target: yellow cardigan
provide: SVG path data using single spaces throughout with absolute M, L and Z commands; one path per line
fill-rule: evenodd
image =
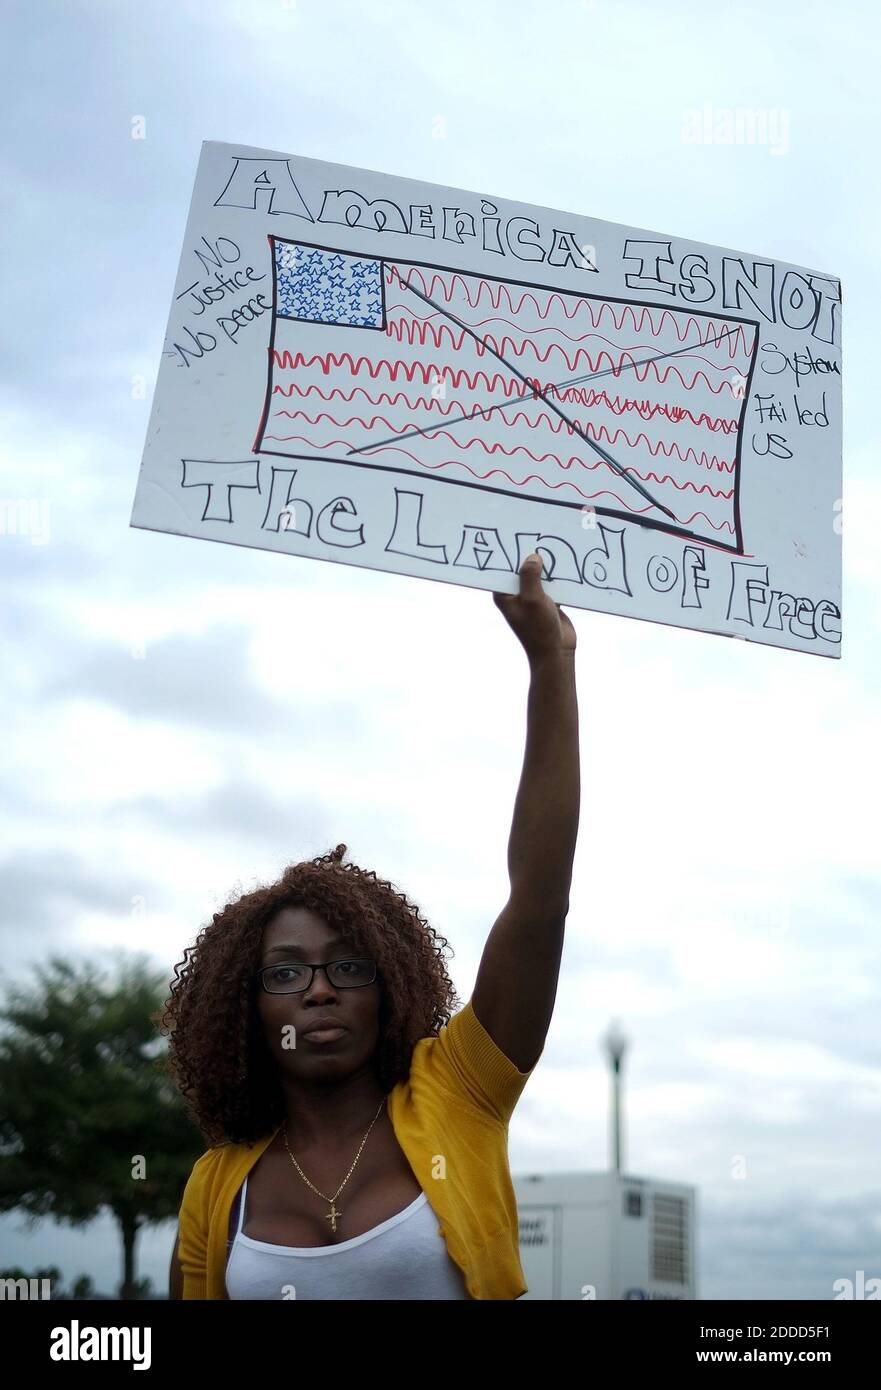
M 513 1110 L 534 1068 L 521 1073 L 480 1024 L 470 1001 L 436 1035 L 423 1038 L 414 1047 L 409 1076 L 391 1090 L 386 1099 L 395 1134 L 439 1222 L 451 1258 L 463 1272 L 468 1293 L 475 1299 L 516 1299 L 528 1290 L 520 1262 L 517 1206 L 508 1163 L 508 1125 Z M 196 1161 L 185 1188 L 179 1215 L 179 1258 L 184 1278 L 183 1299 L 226 1299 L 225 1277 L 230 1209 L 245 1177 L 277 1133 L 277 1129 L 250 1144 L 224 1144 L 210 1148 Z

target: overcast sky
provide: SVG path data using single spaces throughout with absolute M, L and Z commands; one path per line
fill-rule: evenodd
M 881 1094 L 878 824 L 880 570 L 872 315 L 878 313 L 879 22 L 874 4 L 547 1 L 541 4 L 221 0 L 5 7 L 3 155 L 2 497 L 34 500 L 45 533 L 0 538 L 4 585 L 2 966 L 16 980 L 52 949 L 97 957 L 112 945 L 144 950 L 169 973 L 204 921 L 231 895 L 343 840 L 355 861 L 397 881 L 454 945 L 453 980 L 468 998 L 486 936 L 507 895 L 505 848 L 523 749 L 528 668 L 489 593 L 129 528 L 132 500 L 201 141 L 249 144 L 427 180 L 773 256 L 841 277 L 845 321 L 844 656 L 839 662 L 576 609 L 583 772 L 582 820 L 560 990 L 545 1053 L 511 1121 L 512 1172 L 605 1168 L 608 1161 L 608 1080 L 599 1040 L 613 1017 L 628 1031 L 625 1166 L 635 1175 L 695 1184 L 699 1211 L 699 1292 L 703 1298 L 831 1299 L 835 1279 L 881 1276 Z M 86 1271 L 107 1291 L 119 1277 L 119 1242 L 110 1220 L 78 1232 L 0 1218 L 0 1263 L 59 1263 L 66 1280 Z M 775 138 L 749 147 L 685 140 L 687 114 L 704 106 L 765 112 Z M 164 1285 L 173 1233 L 169 1226 L 141 1237 L 139 1272 Z

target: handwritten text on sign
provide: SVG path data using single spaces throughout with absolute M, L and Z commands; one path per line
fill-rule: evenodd
M 512 592 L 522 557 L 537 547 L 546 559 L 546 583 L 556 601 L 833 656 L 840 654 L 841 470 L 840 286 L 834 277 L 584 218 L 308 160 L 209 143 L 203 148 L 132 519 L 134 525 Z

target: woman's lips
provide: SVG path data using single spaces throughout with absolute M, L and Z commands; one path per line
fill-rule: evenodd
M 338 1027 L 329 1027 L 312 1030 L 302 1035 L 304 1039 L 311 1043 L 322 1044 L 327 1044 L 335 1042 L 341 1039 L 345 1034 L 345 1029 Z

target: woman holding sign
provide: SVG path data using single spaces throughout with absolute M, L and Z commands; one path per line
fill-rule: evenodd
M 402 892 L 343 859 L 345 848 L 288 869 L 277 883 L 242 896 L 215 915 L 178 967 L 164 1017 L 175 1076 L 210 1147 L 194 1166 L 183 1196 L 169 1284 L 172 1299 L 516 1299 L 528 1290 L 520 1263 L 517 1209 L 506 1152 L 510 1116 L 543 1050 L 556 995 L 578 825 L 580 789 L 574 627 L 543 587 L 541 558 L 531 554 L 521 567 L 519 594 L 493 597 L 527 654 L 530 670 L 525 754 L 508 846 L 509 898 L 489 934 L 470 1001 L 457 1012 L 439 937 Z

